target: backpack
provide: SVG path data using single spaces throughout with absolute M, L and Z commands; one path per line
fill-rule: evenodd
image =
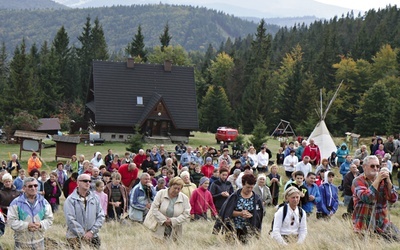
M 283 206 L 283 209 L 282 224 L 285 219 L 287 214 L 288 208 L 288 204 L 284 202 L 285 203 L 281 203 L 278 207 L 278 211 L 279 209 L 279 208 Z M 299 223 L 301 222 L 303 215 L 303 210 L 300 206 L 296 206 L 298 207 L 299 215 Z M 271 228 L 269 232 L 269 234 L 273 231 L 274 221 L 274 219 L 273 219 L 271 224 Z

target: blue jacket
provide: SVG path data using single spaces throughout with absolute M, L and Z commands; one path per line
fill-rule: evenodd
M 345 159 L 346 155 L 350 154 L 350 152 L 349 151 L 346 143 L 342 143 L 340 147 L 338 148 L 336 153 L 338 158 L 338 165 L 339 165 L 346 161 Z
M 320 193 L 319 188 L 315 183 L 311 186 L 307 185 L 306 181 L 305 183 L 304 181 L 304 186 L 306 186 L 309 196 L 311 195 L 315 197 L 315 200 L 311 201 L 309 201 L 302 206 L 302 207 L 306 213 L 310 213 L 313 211 L 314 205 L 316 205 L 321 201 L 321 197 Z
M 333 214 L 337 211 L 339 203 L 338 194 L 338 188 L 334 185 L 326 182 L 320 186 L 319 189 L 321 197 L 321 201 L 317 204 L 317 211 L 322 213 L 326 215 Z M 331 195 L 332 192 L 332 197 Z
M 302 159 L 302 155 L 304 151 L 304 148 L 301 144 L 297 149 L 295 153 L 295 154 L 297 157 L 300 162 Z
M 195 161 L 196 157 L 193 152 L 190 153 L 186 152 L 185 153 L 181 155 L 180 162 L 182 166 L 189 166 L 189 164 L 191 161 Z
M 156 161 L 159 163 L 153 165 L 158 169 L 160 168 L 162 162 L 162 158 L 160 154 L 157 152 L 156 154 L 150 153 L 151 162 L 152 160 L 153 162 Z
M 18 176 L 14 181 L 13 183 L 17 190 L 20 191 L 22 190 L 23 186 L 23 180 Z
M 348 162 L 347 161 L 343 162 L 340 166 L 340 174 L 344 177 L 348 172 L 350 168 L 351 162 Z
M 155 194 L 156 196 L 156 191 L 154 187 L 152 185 L 151 190 L 151 197 L 146 197 L 146 195 L 142 184 L 139 181 L 139 184 L 134 187 L 130 193 L 129 201 L 129 205 L 134 208 L 140 210 L 145 210 L 147 204 L 154 200 Z

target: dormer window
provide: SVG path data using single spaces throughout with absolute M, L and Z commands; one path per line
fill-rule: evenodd
M 137 105 L 143 105 L 143 97 L 141 96 L 137 96 Z

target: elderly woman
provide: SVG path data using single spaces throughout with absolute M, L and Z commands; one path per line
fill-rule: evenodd
M 264 174 L 260 174 L 257 179 L 257 185 L 254 186 L 253 191 L 256 194 L 260 197 L 263 205 L 264 210 L 264 214 L 267 206 L 268 205 L 272 204 L 272 197 L 270 191 L 270 190 L 266 185 L 266 177 Z
M 7 169 L 6 167 L 7 172 L 11 174 L 11 175 L 14 179 L 18 176 L 18 172 L 21 168 L 20 163 L 19 163 L 17 154 L 12 154 L 12 158 L 10 162 L 7 165 Z
M 233 193 L 226 201 L 219 212 L 219 219 L 215 222 L 213 233 L 217 234 L 222 230 L 226 232 L 236 233 L 236 236 L 241 242 L 246 243 L 249 237 L 253 235 L 257 237 L 261 234 L 262 222 L 264 211 L 260 197 L 253 192 L 254 185 L 256 184 L 256 179 L 253 174 L 245 174 L 242 178 L 242 188 Z
M 235 169 L 233 173 L 234 174 L 232 174 L 228 176 L 227 181 L 228 181 L 232 184 L 233 188 L 233 191 L 235 191 L 239 188 L 238 187 L 236 183 L 236 181 L 239 176 L 241 172 L 241 170 L 239 169 Z
M 11 175 L 12 174 L 7 173 L 3 175 L 2 180 L 4 186 L 0 191 L 0 208 L 3 212 L 4 215 L 7 215 L 9 205 L 15 198 L 19 196 L 21 192 L 16 190 L 15 186 L 13 184 L 13 179 Z
M 271 238 L 275 239 L 279 243 L 283 245 L 294 242 L 303 243 L 306 237 L 307 233 L 307 229 L 306 214 L 304 210 L 299 206 L 300 196 L 300 192 L 297 188 L 292 186 L 287 189 L 284 194 L 284 198 L 287 203 L 286 203 L 278 209 L 274 216 L 273 225 L 271 234 Z
M 174 177 L 170 182 L 170 185 L 168 189 L 160 190 L 157 194 L 152 204 L 149 212 L 145 220 L 144 225 L 150 228 L 154 232 L 154 236 L 159 239 L 165 239 L 172 238 L 174 241 L 181 237 L 182 233 L 182 224 L 189 219 L 191 207 L 187 196 L 180 191 L 184 185 L 184 183 L 182 179 L 178 177 Z M 154 224 L 149 222 L 154 221 Z
M 183 187 L 181 190 L 182 193 L 186 195 L 189 199 L 189 201 L 191 197 L 193 193 L 193 192 L 197 187 L 193 182 L 192 184 L 190 177 L 190 173 L 187 171 L 183 171 L 180 175 L 180 176 L 184 183 Z

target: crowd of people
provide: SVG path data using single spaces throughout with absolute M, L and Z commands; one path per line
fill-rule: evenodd
M 4 223 L 9 224 L 14 231 L 16 248 L 44 249 L 44 235 L 46 230 L 51 227 L 54 213 L 58 211 L 61 195 L 66 198 L 63 209 L 67 227 L 66 238 L 70 248 L 79 249 L 85 244 L 98 249 L 101 244 L 99 233 L 104 221 L 129 219 L 145 226 L 153 232 L 154 237 L 161 239 L 169 238 L 175 240 L 183 234 L 182 226 L 186 221 L 215 220 L 213 234 L 224 234 L 228 239 L 232 237 L 244 243 L 252 237 L 257 237 L 261 234 L 262 222 L 268 206 L 277 207 L 269 235 L 280 244 L 303 243 L 307 235 L 307 219 L 315 212 L 316 218 L 328 220 L 335 215 L 341 202 L 339 197 L 342 190 L 347 211 L 343 218 L 353 220 L 354 230 L 360 236 L 370 231 L 390 240 L 397 239 L 397 228 L 389 221 L 388 205 L 397 201 L 398 195 L 392 181 L 391 170 L 399 165 L 400 146 L 395 144 L 392 136 L 384 143 L 381 137 L 371 143 L 371 155 L 364 144 L 352 156 L 344 143 L 328 158 L 321 158 L 320 150 L 312 138 L 308 142 L 292 143 L 278 150 L 275 164 L 271 162 L 272 154 L 265 143 L 258 150 L 251 145 L 238 159 L 232 159 L 228 148 L 224 146 L 219 151 L 214 148 L 200 147 L 194 149 L 190 146 L 178 145 L 175 152 L 167 152 L 163 144 L 147 150 L 141 149 L 136 153 L 127 152 L 121 158 L 110 149 L 104 157 L 101 152 L 96 152 L 87 161 L 84 155 L 74 156 L 66 164 L 58 162 L 53 171 L 48 172 L 42 169 L 41 159 L 35 152 L 31 155 L 26 168 L 20 164 L 16 155 L 12 155 L 11 160 L 0 173 L 0 236 L 4 231 Z M 342 176 L 340 187 L 334 184 L 335 175 L 331 168 L 337 168 Z M 285 182 L 278 172 L 279 168 L 284 168 L 285 174 L 289 180 Z M 283 193 L 283 203 L 279 204 L 279 197 Z

